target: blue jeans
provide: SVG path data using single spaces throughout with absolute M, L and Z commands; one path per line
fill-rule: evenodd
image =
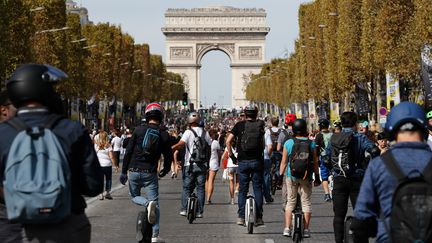
M 135 204 L 147 207 L 150 201 L 155 201 L 157 206 L 156 207 L 156 222 L 152 228 L 154 236 L 159 235 L 159 227 L 160 229 L 159 222 L 160 214 L 159 210 L 158 191 L 158 177 L 157 173 L 129 172 L 129 187 L 130 193 L 132 200 Z M 141 196 L 141 188 L 145 189 L 144 190 L 145 196 Z
M 202 214 L 204 210 L 205 194 L 205 184 L 206 178 L 207 166 L 203 165 L 195 165 L 197 164 L 191 166 L 193 167 L 188 166 L 184 167 L 183 189 L 182 193 L 181 204 L 181 209 L 182 211 L 187 209 L 187 202 L 188 198 L 193 192 L 196 186 L 197 190 L 198 206 L 197 210 L 199 214 Z
M 280 163 L 282 159 L 282 154 L 279 152 L 273 152 L 271 158 L 272 162 L 275 166 L 275 172 L 274 170 L 276 180 L 280 179 L 279 178 L 279 175 Z
M 271 197 L 272 198 L 271 194 L 271 190 L 272 176 L 271 174 L 272 160 L 268 159 L 265 159 L 264 162 L 263 182 L 263 195 L 266 201 L 270 201 Z
M 330 177 L 330 172 L 328 168 L 324 165 L 323 161 L 320 157 L 320 167 L 319 167 L 320 169 L 321 181 L 328 181 L 329 175 Z
M 109 167 L 101 167 L 103 173 L 105 178 L 105 190 L 106 192 L 110 192 L 111 191 L 112 183 L 112 166 L 107 166 Z
M 238 163 L 239 182 L 239 186 L 238 205 L 239 205 L 238 214 L 239 218 L 245 218 L 245 208 L 246 198 L 248 193 L 249 187 L 249 183 L 252 179 L 252 183 L 257 210 L 257 218 L 262 218 L 263 210 L 263 196 L 262 192 L 263 188 L 263 175 L 264 165 L 263 161 L 257 160 L 243 160 Z

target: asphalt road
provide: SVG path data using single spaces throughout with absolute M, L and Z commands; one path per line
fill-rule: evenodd
M 290 238 L 282 237 L 283 225 L 283 215 L 281 209 L 281 191 L 277 191 L 275 203 L 264 205 L 264 218 L 265 226 L 256 228 L 253 235 L 247 234 L 246 228 L 235 224 L 238 204 L 230 205 L 229 201 L 228 182 L 222 183 L 220 171 L 216 179 L 214 196 L 212 200 L 214 204 L 205 206 L 204 218 L 198 219 L 192 224 L 188 224 L 186 218 L 179 215 L 180 199 L 182 179 L 172 179 L 168 176 L 160 180 L 161 229 L 160 236 L 168 242 L 179 243 L 214 243 L 219 242 L 223 243 L 236 242 L 254 243 L 293 242 Z M 124 243 L 135 242 L 135 222 L 140 206 L 134 204 L 129 198 L 127 186 L 118 185 L 118 174 L 114 174 L 113 200 L 100 200 L 96 198 L 88 199 L 87 213 L 92 224 L 92 243 Z M 313 207 L 312 219 L 310 228 L 312 237 L 303 242 L 334 242 L 332 223 L 332 204 L 323 202 L 323 190 L 319 187 L 314 189 L 312 197 Z

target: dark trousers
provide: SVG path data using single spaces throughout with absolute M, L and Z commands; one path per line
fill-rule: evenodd
M 360 188 L 361 183 L 361 179 L 353 178 L 346 178 L 342 176 L 336 176 L 334 179 L 334 186 L 332 194 L 333 196 L 333 204 L 334 218 L 333 223 L 335 238 L 336 243 L 344 243 L 344 223 L 348 208 L 348 200 L 350 200 L 353 208 L 354 208 Z
M 116 167 L 119 166 L 120 162 L 120 151 L 113 151 L 113 154 L 115 159 L 114 164 Z
M 6 208 L 4 204 L 0 202 L 0 242 L 5 243 L 21 243 L 22 241 L 22 228 L 21 224 L 17 223 L 11 223 L 8 219 L 6 213 Z

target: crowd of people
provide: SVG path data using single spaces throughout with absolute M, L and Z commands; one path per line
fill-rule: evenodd
M 141 125 L 121 131 L 115 129 L 108 133 L 102 130 L 89 133 L 82 124 L 64 118 L 55 103 L 59 98 L 53 84 L 68 76 L 60 70 L 48 65 L 28 64 L 18 68 L 6 82 L 7 90 L 0 93 L 0 133 L 4 136 L 0 143 L 0 242 L 90 242 L 91 230 L 85 211 L 86 204 L 83 196 L 110 200 L 114 173 L 124 186 L 127 182 L 132 202 L 145 208 L 146 214 L 139 214 L 137 225 L 137 241 L 144 239 L 142 228 L 146 222 L 152 226 L 151 242 L 164 242 L 159 235 L 160 226 L 159 179 L 170 173 L 173 179 L 180 177 L 183 183 L 179 211 L 180 216 L 187 216 L 187 200 L 195 190 L 198 199 L 197 218 L 204 218 L 205 205 L 211 205 L 217 173 L 222 169 L 222 176 L 229 181 L 229 204 L 238 204 L 236 225 L 245 226 L 245 204 L 251 182 L 256 205 L 256 227 L 265 225 L 263 205 L 273 203 L 275 190 L 281 189 L 284 224 L 282 234 L 289 237 L 293 234 L 292 213 L 300 200 L 304 216 L 304 238 L 311 237 L 312 201 L 313 187 L 323 185 L 324 201 L 333 205 L 333 223 L 335 243 L 347 242 L 347 225 L 351 228 L 353 241 L 362 243 L 375 236 L 377 242 L 431 242 L 432 198 L 432 111 L 426 114 L 418 104 L 403 102 L 395 106 L 389 114 L 384 132 L 379 132 L 351 111 L 343 112 L 339 120 L 332 123 L 326 119 L 318 119 L 319 131 L 310 131 L 308 121 L 287 113 L 282 121 L 277 117 L 260 118 L 257 106 L 247 105 L 239 115 L 222 118 L 208 123 L 196 112 L 168 117 L 159 103 L 149 103 L 145 110 L 145 119 Z M 346 220 L 349 200 L 354 211 L 354 217 Z

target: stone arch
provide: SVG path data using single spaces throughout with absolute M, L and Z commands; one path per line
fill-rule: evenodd
M 202 59 L 208 52 L 215 51 L 220 51 L 227 55 L 229 58 L 231 63 L 234 59 L 234 44 L 197 44 L 197 58 L 196 56 L 197 65 L 201 65 Z

